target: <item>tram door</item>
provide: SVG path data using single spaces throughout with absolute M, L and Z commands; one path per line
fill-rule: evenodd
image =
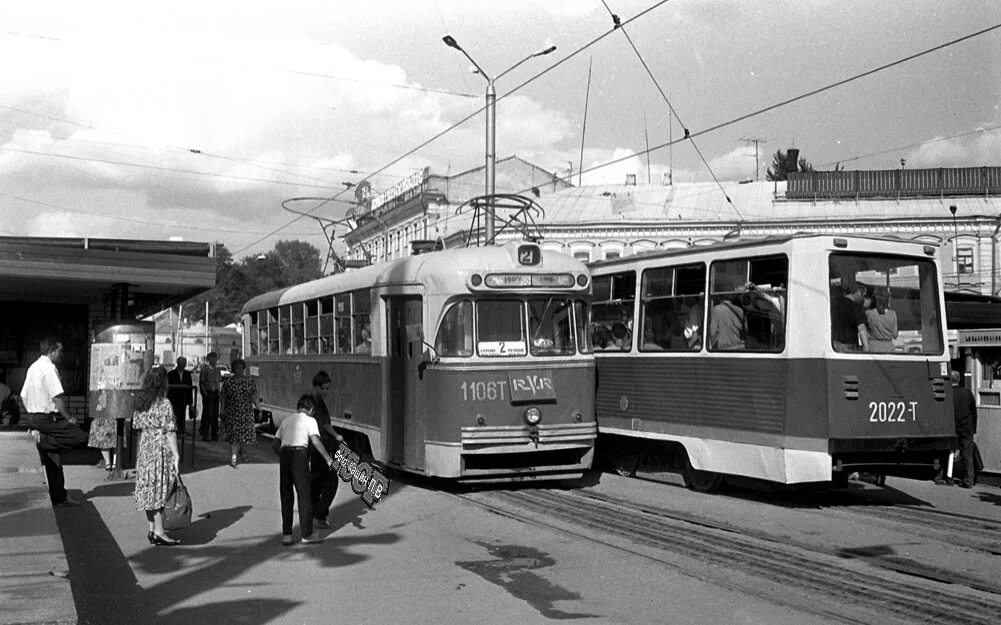
M 391 462 L 419 470 L 424 469 L 424 444 L 425 432 L 423 395 L 419 377 L 419 368 L 423 351 L 422 300 L 421 296 L 393 296 L 388 299 L 389 375 L 388 391 L 389 395 L 389 425 L 387 429 L 389 458 Z

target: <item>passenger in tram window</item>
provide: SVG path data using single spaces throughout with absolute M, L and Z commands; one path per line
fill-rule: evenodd
M 780 297 L 772 293 L 772 288 L 769 284 L 761 287 L 749 282 L 745 287 L 745 292 L 740 299 L 746 312 L 746 346 L 748 350 L 757 351 L 768 351 L 784 348 L 784 321 L 782 312 L 783 304 Z
M 684 329 L 684 335 L 687 341 L 688 348 L 694 351 L 699 351 L 702 347 L 702 329 L 704 318 L 704 309 L 702 305 L 702 294 L 700 294 L 697 300 L 694 301 L 689 309 L 686 323 Z
M 869 336 L 870 351 L 880 353 L 891 353 L 895 351 L 894 339 L 898 338 L 899 332 L 896 312 L 889 308 L 890 294 L 888 287 L 880 286 L 875 289 L 874 296 L 875 307 L 865 310 L 867 331 Z
M 607 350 L 612 344 L 612 335 L 610 329 L 605 325 L 599 322 L 595 322 L 591 324 L 592 343 L 595 350 Z
M 631 348 L 631 334 L 626 324 L 620 321 L 614 323 L 611 330 L 612 341 L 608 349 L 623 351 L 629 351 Z
M 832 306 L 832 338 L 836 351 L 843 352 L 869 351 L 868 334 L 866 327 L 866 317 L 862 305 L 866 291 L 866 285 L 846 280 L 841 283 L 840 296 L 833 297 Z
M 371 333 L 370 322 L 366 320 L 360 332 L 359 342 L 355 347 L 355 353 L 362 354 L 371 354 Z
M 654 328 L 646 326 L 643 331 L 643 342 L 641 346 L 641 350 L 646 351 L 662 351 L 665 349 L 656 341 Z
M 715 350 L 732 351 L 732 350 L 745 350 L 746 326 L 746 315 L 744 309 L 739 305 L 738 301 L 734 301 L 740 294 L 720 300 L 710 311 L 709 331 L 710 347 Z

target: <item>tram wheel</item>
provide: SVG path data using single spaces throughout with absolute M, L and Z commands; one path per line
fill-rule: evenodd
M 612 459 L 612 468 L 615 473 L 621 476 L 630 477 L 635 476 L 639 463 L 639 454 L 634 452 L 619 452 L 614 455 Z
M 704 493 L 711 493 L 717 491 L 721 485 L 723 480 L 723 474 L 715 472 L 698 470 L 694 469 L 686 455 L 684 468 L 682 474 L 685 486 L 691 490 Z

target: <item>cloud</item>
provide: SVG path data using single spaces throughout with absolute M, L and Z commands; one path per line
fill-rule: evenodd
M 923 167 L 935 168 L 940 167 L 971 167 L 993 165 L 1001 161 L 1001 128 L 996 127 L 986 128 L 974 135 L 949 139 L 933 139 L 913 150 L 906 156 L 908 167 L 918 168 Z

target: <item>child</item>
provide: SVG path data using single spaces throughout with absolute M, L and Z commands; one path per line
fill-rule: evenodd
M 305 394 L 300 397 L 297 403 L 297 414 L 286 418 L 279 427 L 272 445 L 280 457 L 280 492 L 282 523 L 282 544 L 287 546 L 293 543 L 292 533 L 294 497 L 293 488 L 298 502 L 300 529 L 302 534 L 301 543 L 305 544 L 318 543 L 323 539 L 313 534 L 313 516 L 310 489 L 310 477 L 308 447 L 311 442 L 318 453 L 329 466 L 333 461 L 321 441 L 316 420 L 311 417 L 314 410 L 314 401 L 311 395 Z

